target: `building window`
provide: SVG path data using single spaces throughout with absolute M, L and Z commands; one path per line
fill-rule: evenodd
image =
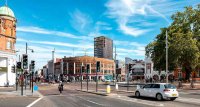
M 182 72 L 178 72 L 178 78 L 182 78 Z
M 13 36 L 13 29 L 11 29 L 11 36 Z
M 13 49 L 13 44 L 10 40 L 10 49 Z
M 5 49 L 11 49 L 11 42 L 9 41 L 7 41 L 7 48 Z

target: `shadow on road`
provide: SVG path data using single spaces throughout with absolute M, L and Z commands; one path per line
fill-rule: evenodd
M 150 101 L 154 101 L 161 102 L 156 99 L 157 98 L 145 97 L 139 97 L 139 98 L 135 96 L 131 95 L 133 96 L 127 96 L 130 98 L 134 98 L 144 100 Z M 165 101 L 169 101 L 167 100 L 162 100 Z
M 59 95 L 61 94 L 47 94 L 44 96 L 52 96 Z

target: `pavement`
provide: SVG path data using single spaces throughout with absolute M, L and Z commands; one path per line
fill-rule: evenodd
M 40 93 L 39 93 L 36 91 L 35 90 L 32 94 L 32 91 L 31 91 L 29 86 L 28 85 L 26 91 L 24 87 L 23 94 L 22 96 L 21 93 L 21 89 L 19 86 L 17 91 L 16 92 L 16 87 L 0 87 L 0 107 L 29 107 L 29 105 L 39 98 L 40 98 Z

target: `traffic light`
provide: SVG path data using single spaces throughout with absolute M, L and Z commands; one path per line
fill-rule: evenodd
M 28 69 L 28 55 L 27 54 L 23 54 L 23 69 Z
M 90 66 L 91 65 L 87 64 L 86 72 L 89 73 L 90 67 Z
M 81 70 L 82 68 L 82 73 L 86 71 L 85 70 L 84 68 L 86 67 L 82 66 Z
M 17 69 L 21 69 L 21 62 L 17 62 Z
M 100 72 L 100 61 L 97 61 L 96 64 L 96 72 Z
M 35 68 L 35 61 L 33 59 L 31 62 L 31 69 L 34 70 Z
M 130 63 L 128 66 L 128 70 L 131 71 L 132 69 L 132 65 Z
M 11 69 L 11 72 L 14 73 L 15 73 L 15 65 L 13 65 Z

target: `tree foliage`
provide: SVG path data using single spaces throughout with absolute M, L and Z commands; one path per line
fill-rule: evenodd
M 178 67 L 183 67 L 185 72 L 186 70 L 186 79 L 189 79 L 189 76 L 192 70 L 194 70 L 198 67 L 200 66 L 200 5 L 198 5 L 197 8 L 193 9 L 192 7 L 186 7 L 184 12 L 178 12 L 172 15 L 172 17 L 171 17 L 173 21 L 171 25 L 169 27 L 165 28 L 161 28 L 161 33 L 157 35 L 155 40 L 147 45 L 145 51 L 146 49 L 146 55 L 147 57 L 151 57 L 154 63 L 154 68 L 157 70 L 165 70 L 166 60 L 166 30 L 168 33 L 168 56 L 169 70 L 173 70 Z

